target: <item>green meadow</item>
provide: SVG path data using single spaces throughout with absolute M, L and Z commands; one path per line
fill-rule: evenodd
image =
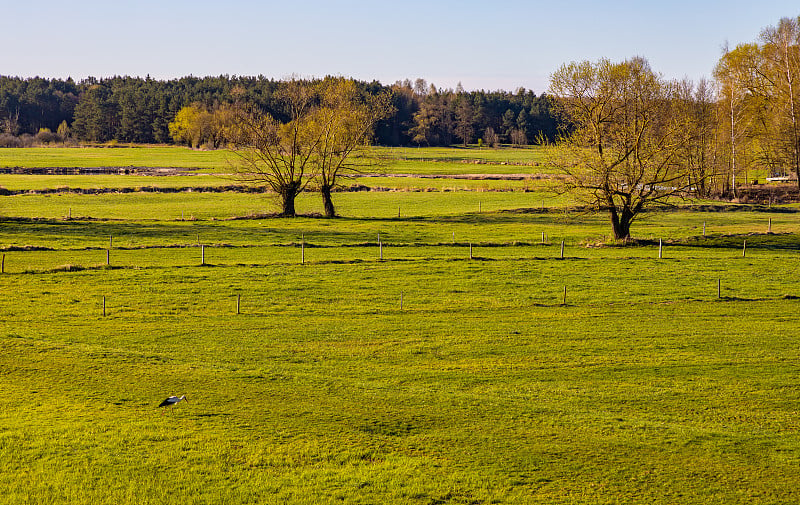
M 352 182 L 382 190 L 335 193 L 340 219 L 322 219 L 319 194 L 302 195 L 296 219 L 274 218 L 275 202 L 268 194 L 140 191 L 96 194 L 23 192 L 28 189 L 201 187 L 230 184 L 220 153 L 161 147 L 57 150 L 0 151 L 0 166 L 145 166 L 202 169 L 203 175 L 0 175 L 0 186 L 22 193 L 0 197 L 0 486 L 0 503 L 528 504 L 707 503 L 788 504 L 800 502 L 800 282 L 800 224 L 797 205 L 764 207 L 685 202 L 675 208 L 646 212 L 632 228 L 637 244 L 623 247 L 606 241 L 611 228 L 605 216 L 582 211 L 573 201 L 547 192 L 546 178 L 521 181 L 455 179 L 454 175 L 548 174 L 537 149 L 387 149 L 390 169 Z M 167 395 L 189 398 L 164 413 L 156 407 Z M 126 164 L 102 157 L 117 152 L 139 153 Z M 446 178 L 396 177 L 391 174 L 442 175 Z
M 209 151 L 196 150 L 178 146 L 119 146 L 111 147 L 64 148 L 60 147 L 10 148 L 0 150 L 0 168 L 60 168 L 135 167 L 170 168 L 227 173 L 237 162 L 237 157 L 225 150 Z M 546 171 L 542 149 L 533 145 L 526 148 L 507 148 L 493 149 L 472 147 L 464 148 L 397 148 L 375 147 L 374 152 L 381 159 L 380 170 L 390 173 L 429 174 L 453 174 L 464 173 L 487 174 L 505 174 L 530 173 L 533 166 L 537 172 Z
M 218 169 L 225 166 L 230 155 L 223 151 L 199 151 L 183 147 L 171 146 L 119 146 L 115 147 L 96 147 L 74 148 L 49 147 L 29 148 L 12 148 L 0 150 L 0 167 L 46 168 L 59 167 L 137 167 Z

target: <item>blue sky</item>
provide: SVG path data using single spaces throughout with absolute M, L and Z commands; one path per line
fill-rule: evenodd
M 798 0 L 744 1 L 675 0 L 671 2 L 571 0 L 549 2 L 448 0 L 390 2 L 299 0 L 272 1 L 140 0 L 133 2 L 39 0 L 31 2 L 11 2 L 0 15 L 0 75 L 82 78 L 127 75 L 165 79 L 190 75 L 264 75 L 270 77 L 340 75 L 389 84 L 397 80 L 423 78 L 445 89 L 461 82 L 466 89 L 515 89 L 522 86 L 540 93 L 547 90 L 549 75 L 564 62 L 606 57 L 616 61 L 637 55 L 646 57 L 654 69 L 671 78 L 709 76 L 726 41 L 731 45 L 755 41 L 762 28 L 776 24 L 780 18 L 800 16 Z

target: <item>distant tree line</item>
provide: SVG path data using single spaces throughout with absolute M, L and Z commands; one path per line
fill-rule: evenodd
M 460 84 L 454 89 L 439 89 L 422 79 L 417 79 L 413 84 L 409 80 L 397 82 L 389 87 L 392 93 L 396 114 L 378 125 L 376 133 L 379 142 L 388 145 L 406 145 L 413 144 L 431 146 L 451 145 L 456 143 L 467 144 L 479 142 L 489 145 L 496 145 L 501 143 L 523 145 L 554 140 L 561 126 L 554 111 L 552 100 L 545 94 L 538 96 L 532 91 L 520 87 L 515 93 L 504 91 L 465 91 Z
M 279 119 L 287 120 L 274 96 L 288 83 L 264 77 L 221 76 L 215 77 L 185 77 L 168 81 L 136 77 L 88 78 L 81 81 L 0 76 L 0 146 L 27 145 L 35 139 L 42 143 L 60 141 L 157 143 L 192 142 L 186 138 L 176 138 L 169 126 L 183 108 L 192 107 L 197 111 L 210 111 L 235 103 L 248 103 Z M 419 79 L 386 85 L 376 82 L 352 81 L 364 97 L 390 94 L 394 113 L 376 124 L 373 141 L 380 145 L 413 145 L 438 146 L 481 142 L 488 145 L 503 143 L 526 144 L 555 138 L 559 125 L 548 96 L 521 89 L 513 93 L 504 91 L 464 91 L 460 85 L 455 89 L 440 89 Z

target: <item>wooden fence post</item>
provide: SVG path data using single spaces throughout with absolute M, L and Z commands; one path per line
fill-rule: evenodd
M 562 240 L 561 243 L 560 259 L 564 259 L 564 240 Z
M 662 240 L 660 237 L 659 242 L 659 251 L 658 255 L 659 259 L 662 259 Z

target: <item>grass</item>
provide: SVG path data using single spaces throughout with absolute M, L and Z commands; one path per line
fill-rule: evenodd
M 379 148 L 379 152 L 386 154 L 391 158 L 404 161 L 451 162 L 466 162 L 479 161 L 492 164 L 513 163 L 529 164 L 533 161 L 538 162 L 543 161 L 543 149 L 539 146 L 487 148 L 479 148 L 475 146 L 464 148 L 460 147 L 454 148 L 407 148 Z
M 717 212 L 690 207 L 644 214 L 633 227 L 639 246 L 584 246 L 601 242 L 609 227 L 605 216 L 575 213 L 568 202 L 536 192 L 482 192 L 469 190 L 342 193 L 334 196 L 344 219 L 227 219 L 273 209 L 264 197 L 244 194 L 168 193 L 25 195 L 1 197 L 0 249 L 5 261 L 0 290 L 0 503 L 503 503 L 770 503 L 796 503 L 800 498 L 800 439 L 797 329 L 800 229 L 792 206 Z M 155 406 L 168 395 L 186 393 L 189 399 L 162 416 Z M 301 212 L 319 212 L 317 194 L 300 200 Z M 200 244 L 205 244 L 206 266 L 200 266 Z M 565 260 L 560 260 L 560 240 L 566 241 Z M 663 238 L 663 259 L 658 260 L 658 239 Z M 464 156 L 460 149 L 439 156 Z
M 97 167 L 149 167 L 195 169 L 229 171 L 231 163 L 235 159 L 226 150 L 201 151 L 179 146 L 132 146 L 115 148 L 93 147 L 71 148 L 56 147 L 38 148 L 10 148 L 0 149 L 0 168 L 26 167 L 31 168 L 76 167 L 90 168 Z M 393 148 L 375 147 L 376 153 L 390 161 L 391 171 L 402 170 L 409 173 L 450 173 L 517 173 L 521 170 L 525 173 L 524 166 L 515 168 L 504 165 L 510 163 L 530 164 L 543 161 L 542 149 L 536 146 L 524 148 L 468 148 L 464 149 L 442 148 Z M 475 161 L 492 165 L 490 172 L 481 164 L 474 164 Z M 430 162 L 437 162 L 435 166 L 430 166 Z
M 0 168 L 9 167 L 46 168 L 57 167 L 147 167 L 201 169 L 222 169 L 228 167 L 229 155 L 224 151 L 199 151 L 177 146 L 134 146 L 113 148 L 94 147 L 78 148 L 12 148 L 0 149 Z
M 151 266 L 144 268 L 12 275 L 4 276 L 6 331 L 3 341 L 5 405 L 3 459 L 9 503 L 22 496 L 71 501 L 246 502 L 475 502 L 524 503 L 533 498 L 546 502 L 611 503 L 622 500 L 654 503 L 792 501 L 796 494 L 797 429 L 793 329 L 797 301 L 774 294 L 797 290 L 792 282 L 761 280 L 762 261 L 619 260 L 610 271 L 607 257 L 568 262 L 529 260 L 464 261 L 442 260 L 200 267 Z M 657 289 L 636 273 L 646 269 L 661 278 L 676 278 L 687 266 L 697 269 L 688 286 L 670 282 Z M 191 401 L 160 417 L 154 407 L 165 393 L 187 393 Z M 740 287 L 720 303 L 711 289 L 720 271 L 737 272 L 726 281 Z M 559 307 L 562 283 L 572 286 L 567 307 Z M 234 315 L 235 293 L 244 293 L 243 315 Z M 108 296 L 109 317 L 100 317 L 100 295 Z M 32 480 L 24 485 L 18 477 L 23 468 Z M 397 296 L 402 289 L 405 304 L 400 312 Z M 180 493 L 164 492 L 175 481 Z

